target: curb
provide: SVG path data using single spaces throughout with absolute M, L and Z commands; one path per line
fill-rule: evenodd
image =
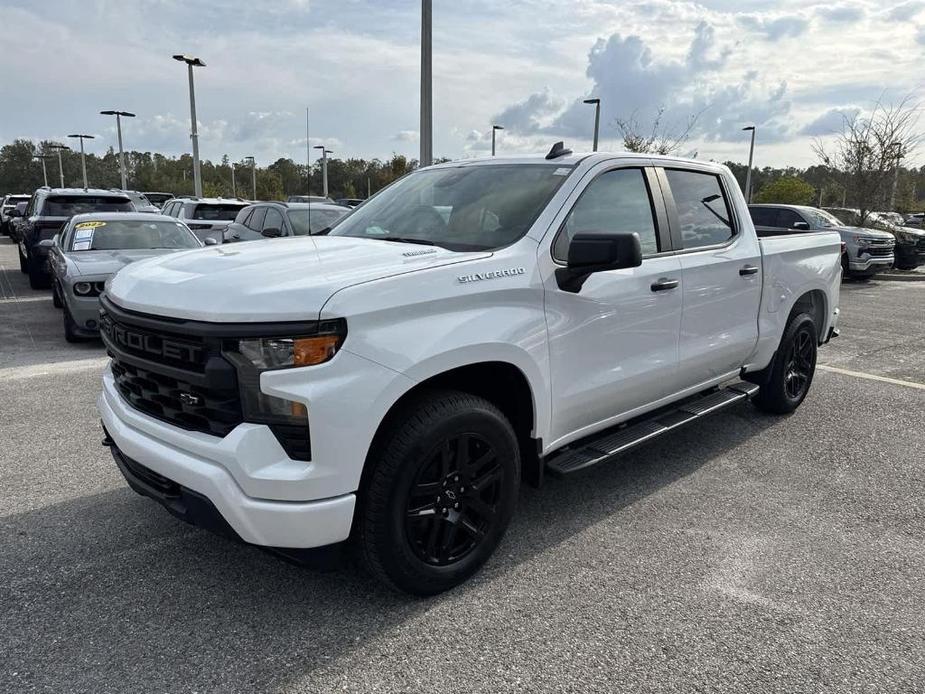
M 912 282 L 916 282 L 925 281 L 925 273 L 915 273 L 913 274 L 877 274 L 873 276 L 873 280 L 889 281 Z

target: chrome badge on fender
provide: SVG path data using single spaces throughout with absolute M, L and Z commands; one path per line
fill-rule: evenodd
M 511 277 L 525 274 L 525 267 L 514 268 L 459 276 L 457 278 L 460 283 L 467 283 L 477 281 L 507 277 Z

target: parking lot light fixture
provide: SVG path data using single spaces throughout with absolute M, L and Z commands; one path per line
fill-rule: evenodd
M 191 128 L 191 135 L 193 162 L 194 188 L 194 193 L 198 198 L 203 196 L 199 154 L 197 124 L 193 70 L 194 67 L 205 67 L 205 63 L 199 58 L 181 54 L 173 55 L 174 60 L 186 63 L 188 67 L 188 75 L 190 98 Z
M 493 158 L 496 153 L 496 132 L 500 130 L 504 130 L 503 126 L 497 125 L 492 125 L 492 141 L 491 154 Z
M 751 183 L 756 130 L 756 126 L 748 126 L 741 129 L 744 131 L 751 131 L 751 139 L 747 174 L 746 179 L 746 188 L 745 193 L 747 203 L 751 203 L 752 196 L 751 193 Z
M 45 161 L 46 157 L 43 155 L 33 156 L 33 159 L 41 161 L 43 174 L 44 186 L 48 188 L 48 181 L 46 165 Z
M 328 198 L 328 183 L 327 160 L 327 154 L 333 154 L 333 151 L 327 149 L 322 145 L 313 147 L 322 151 L 322 164 L 323 186 L 323 196 Z
M 95 139 L 95 135 L 83 134 L 72 134 L 67 136 L 70 138 L 75 138 L 80 140 L 81 160 L 82 168 L 83 186 L 84 190 L 88 190 L 88 183 L 86 165 L 86 161 L 84 145 L 84 139 Z
M 593 104 L 595 107 L 595 113 L 593 137 L 593 147 L 592 151 L 598 151 L 599 137 L 600 113 L 600 98 L 590 98 L 583 100 L 583 103 L 588 104 Z
M 123 148 L 123 144 L 121 126 L 121 117 L 128 117 L 134 118 L 135 114 L 126 111 L 108 110 L 100 111 L 100 115 L 116 115 L 117 131 L 119 151 L 119 159 L 121 179 L 121 186 L 123 190 L 127 190 L 127 178 L 126 171 Z
M 53 143 L 49 148 L 56 151 L 59 165 L 60 188 L 64 188 L 65 184 L 63 172 L 63 165 L 61 152 L 64 150 L 70 150 L 69 146 L 59 143 Z

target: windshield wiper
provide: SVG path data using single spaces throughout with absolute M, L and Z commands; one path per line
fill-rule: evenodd
M 381 237 L 372 237 L 377 240 L 390 241 L 395 242 L 434 246 L 438 245 L 434 242 L 426 239 L 405 237 L 393 236 L 385 236 Z

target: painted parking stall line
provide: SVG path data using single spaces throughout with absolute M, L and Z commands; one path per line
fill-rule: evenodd
M 850 376 L 863 379 L 887 383 L 920 390 L 925 390 L 925 384 L 882 376 L 824 365 L 817 365 L 818 369 L 833 373 Z

